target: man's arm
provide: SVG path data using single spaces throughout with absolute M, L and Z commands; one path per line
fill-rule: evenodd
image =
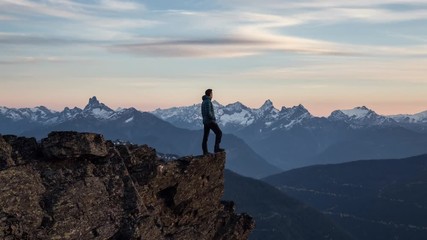
M 211 102 L 209 102 L 208 107 L 208 118 L 213 121 L 216 121 L 214 114 L 213 106 Z

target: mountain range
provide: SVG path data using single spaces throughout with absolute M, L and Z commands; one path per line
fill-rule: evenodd
M 288 129 L 303 124 L 304 119 L 318 118 L 322 118 L 313 116 L 303 105 L 288 107 L 275 108 L 271 100 L 266 100 L 264 104 L 259 108 L 250 108 L 239 102 L 223 105 L 214 100 L 213 103 L 218 123 L 226 132 L 236 132 L 248 126 L 263 123 L 265 130 L 276 130 L 282 128 Z M 331 121 L 342 121 L 347 123 L 354 128 L 383 125 L 404 125 L 408 124 L 423 125 L 427 126 L 427 111 L 411 115 L 405 114 L 386 116 L 380 115 L 365 106 L 361 106 L 346 110 L 334 110 L 327 119 Z M 198 129 L 202 128 L 200 109 L 201 104 L 195 104 L 191 106 L 176 107 L 165 109 L 156 109 L 153 114 L 179 127 L 194 129 Z
M 281 190 L 288 195 L 302 201 L 329 216 L 341 227 L 358 239 L 369 240 L 409 239 L 427 239 L 427 154 L 413 157 L 400 159 L 370 160 L 356 161 L 347 163 L 311 166 L 292 170 L 268 177 L 263 180 Z
M 364 106 L 348 110 L 335 110 L 327 117 L 314 117 L 303 105 L 276 109 L 271 101 L 267 100 L 260 108 L 250 108 L 239 102 L 226 105 L 213 101 L 219 124 L 225 133 L 233 134 L 224 136 L 225 144 L 229 138 L 233 142 L 238 142 L 252 153 L 239 155 L 249 159 L 257 158 L 263 160 L 251 162 L 265 162 L 259 169 L 247 164 L 242 169 L 254 168 L 250 174 L 237 169 L 231 169 L 245 176 L 260 177 L 270 173 L 316 164 L 345 162 L 361 159 L 378 159 L 407 157 L 427 153 L 427 111 L 413 115 L 383 116 Z M 92 97 L 84 108 L 66 108 L 62 111 L 55 111 L 42 107 L 14 109 L 5 107 L 0 107 L 0 132 L 4 134 L 8 133 L 42 137 L 52 130 L 66 130 L 95 131 L 105 134 L 109 138 L 116 138 L 137 143 L 148 143 L 158 148 L 160 152 L 182 155 L 198 153 L 202 124 L 200 112 L 200 103 L 190 106 L 156 110 L 150 113 L 138 111 L 134 108 L 121 108 L 114 110 Z M 190 137 L 198 141 L 186 141 Z M 235 149 L 235 145 L 227 148 Z M 231 160 L 235 156 L 231 152 Z
M 197 155 L 201 153 L 202 131 L 178 128 L 148 112 L 142 112 L 132 108 L 113 110 L 93 97 L 84 109 L 75 108 L 71 109 L 67 108 L 60 112 L 52 111 L 44 107 L 39 107 L 31 109 L 10 109 L 6 111 L 2 108 L 4 113 L 0 118 L 0 134 L 10 134 L 21 135 L 40 139 L 46 137 L 49 132 L 56 131 L 73 131 L 101 133 L 108 139 L 114 140 L 118 139 L 137 144 L 147 144 L 154 147 L 160 152 L 166 154 L 175 154 L 180 156 L 189 155 Z M 242 140 L 232 134 L 223 134 L 223 145 L 227 147 L 228 159 L 226 167 L 245 176 L 260 178 L 282 171 L 268 162 L 264 158 L 257 154 Z M 209 147 L 213 147 L 212 135 Z
M 246 106 L 240 102 L 224 105 L 214 100 L 213 104 L 219 124 L 225 132 L 233 133 L 251 125 L 263 123 L 265 130 L 276 130 L 282 128 L 289 129 L 302 124 L 305 119 L 317 118 L 322 119 L 324 118 L 314 116 L 302 105 L 290 107 L 282 107 L 280 110 L 275 108 L 271 100 L 266 100 L 264 104 L 259 108 L 251 108 Z M 42 125 L 47 125 L 56 124 L 83 116 L 91 116 L 98 119 L 113 119 L 130 110 L 137 111 L 135 108 L 119 108 L 114 110 L 102 103 L 100 103 L 96 97 L 91 97 L 87 105 L 82 109 L 77 107 L 71 108 L 66 107 L 63 111 L 55 111 L 42 106 L 31 108 L 10 108 L 3 106 L 0 107 L 0 118 L 2 121 L 38 123 Z M 347 123 L 354 128 L 370 126 L 387 125 L 392 125 L 407 126 L 408 124 L 421 125 L 425 125 L 427 132 L 427 111 L 412 115 L 408 114 L 404 114 L 385 116 L 377 114 L 376 112 L 364 106 L 346 110 L 334 110 L 327 119 L 331 121 L 342 121 Z M 172 123 L 178 127 L 196 130 L 203 128 L 200 110 L 201 104 L 195 104 L 190 106 L 167 108 L 169 109 L 157 109 L 151 112 L 153 114 L 162 119 Z

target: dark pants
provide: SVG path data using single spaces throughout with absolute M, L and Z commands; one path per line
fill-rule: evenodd
M 219 144 L 220 146 L 222 136 L 222 132 L 219 127 L 217 123 L 213 122 L 205 124 L 204 125 L 204 132 L 202 144 L 203 153 L 207 153 L 208 152 L 207 143 L 209 135 L 210 130 L 212 130 L 215 134 L 216 135 L 215 142 L 215 150 L 219 149 Z

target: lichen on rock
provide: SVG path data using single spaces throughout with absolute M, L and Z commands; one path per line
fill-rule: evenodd
M 70 132 L 53 132 L 38 145 L 32 138 L 19 138 L 15 136 L 0 136 L 0 239 L 202 239 L 247 239 L 254 226 L 253 218 L 245 214 L 238 215 L 234 213 L 234 205 L 229 202 L 221 202 L 224 186 L 223 171 L 226 157 L 225 153 L 205 156 L 191 156 L 168 162 L 158 159 L 155 150 L 145 145 L 115 145 L 98 134 Z

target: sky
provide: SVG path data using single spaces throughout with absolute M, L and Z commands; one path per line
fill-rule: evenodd
M 134 107 L 145 111 L 199 103 L 206 88 L 213 88 L 214 99 L 223 104 L 239 101 L 250 107 L 258 108 L 269 98 L 277 108 L 302 104 L 314 115 L 327 116 L 334 110 L 366 106 L 381 114 L 415 113 L 427 110 L 427 0 L 304 0 L 296 1 L 274 0 L 149 0 L 145 1 L 91 0 L 0 0 L 0 106 L 15 107 L 31 107 L 43 105 L 56 110 L 66 107 L 84 107 L 90 97 L 95 96 L 110 107 Z

